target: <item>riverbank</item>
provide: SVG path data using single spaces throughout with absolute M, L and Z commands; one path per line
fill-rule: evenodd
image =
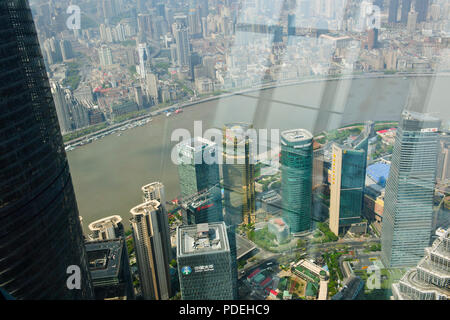
M 248 93 L 280 87 L 286 87 L 310 83 L 328 81 L 366 79 L 389 78 L 416 77 L 450 77 L 450 73 L 433 74 L 433 73 L 422 74 L 412 73 L 398 73 L 394 74 L 376 73 L 367 73 L 360 75 L 349 75 L 328 77 L 324 77 L 280 82 L 274 82 L 249 88 L 232 90 L 218 95 L 214 95 L 198 99 L 194 98 L 190 101 L 183 102 L 174 104 L 151 112 L 150 109 L 148 114 L 140 116 L 112 125 L 100 130 L 73 139 L 64 143 L 66 149 L 70 149 L 70 147 L 76 147 L 76 144 L 82 142 L 83 140 L 88 141 L 118 128 L 132 124 L 141 120 L 159 116 L 174 109 L 187 108 L 198 104 L 222 99 L 236 95 L 242 95 Z

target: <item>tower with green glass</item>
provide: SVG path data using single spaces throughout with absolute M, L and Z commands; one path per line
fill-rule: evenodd
M 405 111 L 399 124 L 395 141 L 391 167 L 386 187 L 382 229 L 382 261 L 386 267 L 402 267 L 415 266 L 424 255 L 424 248 L 429 246 L 432 228 L 433 204 L 438 148 L 438 131 L 442 121 L 427 114 Z
M 313 154 L 313 136 L 309 131 L 302 129 L 296 129 L 281 132 L 281 189 L 283 213 L 283 218 L 290 228 L 291 233 L 297 233 L 309 231 L 311 226 L 311 210 L 312 188 Z
M 178 171 L 182 198 L 186 199 L 198 193 L 219 185 L 220 180 L 219 176 L 218 155 L 217 144 L 211 141 L 200 137 L 196 137 L 182 142 L 177 145 L 177 149 L 179 156 Z
M 332 148 L 333 153 L 332 157 L 330 196 L 330 229 L 335 235 L 339 235 L 339 232 L 356 223 L 360 222 L 363 204 L 364 190 L 366 173 L 368 142 L 368 132 L 364 131 L 353 141 L 342 145 L 334 144 Z

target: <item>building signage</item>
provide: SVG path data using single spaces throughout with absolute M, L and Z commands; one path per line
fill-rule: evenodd
M 187 275 L 191 274 L 192 270 L 190 266 L 186 266 L 182 267 L 181 271 L 183 275 Z
M 214 271 L 214 265 L 206 265 L 202 266 L 196 266 L 194 269 L 196 273 L 206 272 L 210 271 Z
M 438 130 L 438 128 L 424 128 L 426 129 L 421 129 L 421 132 L 437 132 Z

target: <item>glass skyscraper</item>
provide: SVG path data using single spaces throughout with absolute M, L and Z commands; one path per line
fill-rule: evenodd
M 213 187 L 202 192 L 200 192 L 189 198 L 183 199 L 183 203 L 180 205 L 183 209 L 183 213 L 182 217 L 184 225 L 205 223 L 212 222 L 219 222 L 223 221 L 223 216 L 222 199 L 220 191 L 220 187 L 218 185 Z
M 368 134 L 364 130 L 351 144 L 341 145 L 334 144 L 332 147 L 333 152 L 332 159 L 332 174 L 330 190 L 330 230 L 337 235 L 344 228 L 348 227 L 352 224 L 360 222 L 363 204 L 364 190 L 366 173 L 368 142 Z
M 312 186 L 313 156 L 313 137 L 311 133 L 306 130 L 300 129 L 296 129 L 281 132 L 281 189 L 283 213 L 283 218 L 290 228 L 291 233 L 298 233 L 310 230 L 311 224 Z
M 179 227 L 177 230 L 177 261 L 179 278 L 180 282 L 181 296 L 182 300 L 234 300 L 233 287 L 232 266 L 230 248 L 225 223 L 220 223 L 208 223 Z
M 183 198 L 188 198 L 202 191 L 209 189 L 214 186 L 219 184 L 220 180 L 219 171 L 217 145 L 213 142 L 200 137 L 196 137 L 190 140 L 181 142 L 177 146 L 177 150 L 179 154 L 179 158 L 178 171 L 180 183 L 181 194 Z
M 93 299 L 93 292 L 76 200 L 54 104 L 30 8 L 26 0 L 0 1 L 0 188 L 0 286 L 17 299 Z M 67 285 L 69 266 L 79 266 L 81 273 L 81 289 L 69 289 Z
M 404 111 L 396 135 L 390 173 L 387 182 L 385 194 L 382 230 L 382 259 L 385 267 L 394 267 L 415 266 L 423 256 L 424 250 L 429 244 L 432 229 L 433 203 L 438 147 L 438 131 L 442 121 L 428 115 L 414 112 Z
M 254 174 L 255 168 L 253 150 L 254 147 L 251 135 L 252 126 L 248 124 L 234 123 L 225 125 L 223 132 L 223 163 L 222 167 L 224 195 L 224 202 L 226 214 L 226 223 L 236 225 L 243 223 L 247 224 L 255 222 L 255 187 Z

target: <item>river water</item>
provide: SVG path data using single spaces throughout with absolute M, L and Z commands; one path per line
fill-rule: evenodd
M 179 195 L 177 167 L 170 160 L 171 151 L 176 142 L 170 142 L 173 129 L 184 128 L 192 132 L 194 121 L 202 121 L 203 131 L 209 128 L 219 128 L 230 122 L 252 122 L 256 128 L 279 129 L 306 128 L 315 134 L 353 123 L 360 123 L 367 120 L 399 120 L 401 112 L 405 107 L 411 110 L 432 113 L 447 121 L 450 117 L 450 77 L 398 77 L 396 78 L 375 78 L 317 82 L 267 89 L 202 103 L 186 108 L 183 113 L 169 117 L 163 116 L 156 117 L 149 124 L 122 132 L 121 136 L 113 134 L 67 153 L 80 214 L 86 231 L 88 224 L 96 219 L 115 214 L 121 215 L 124 220 L 124 225 L 128 229 L 129 210 L 142 200 L 141 186 L 154 181 L 162 181 L 165 186 L 167 199 L 173 199 Z

